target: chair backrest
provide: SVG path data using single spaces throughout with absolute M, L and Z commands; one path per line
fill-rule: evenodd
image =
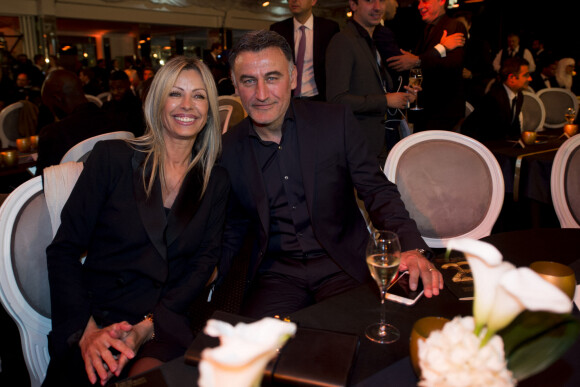
M 522 128 L 523 131 L 543 131 L 546 115 L 546 114 L 542 100 L 534 93 L 524 90 L 523 92 L 524 100 L 523 98 L 522 113 L 523 117 Z
M 233 106 L 229 105 L 221 105 L 223 106 L 219 106 L 219 112 L 220 120 L 222 128 L 222 134 L 226 133 L 229 127 L 229 123 L 233 110 Z
M 103 104 L 111 99 L 112 96 L 110 92 L 104 92 L 97 95 L 96 98 L 100 100 L 102 104 Z
M 484 94 L 487 94 L 493 85 L 496 81 L 496 79 L 494 78 L 489 80 L 484 91 Z
M 130 132 L 124 131 L 119 131 L 117 132 L 113 132 L 107 133 L 89 138 L 77 144 L 68 151 L 63 157 L 60 163 L 62 164 L 69 161 L 82 162 L 86 161 L 90 153 L 97 142 L 105 140 L 120 139 L 130 139 L 134 138 L 134 134 Z
M 551 174 L 551 191 L 552 199 L 556 213 L 562 228 L 580 228 L 580 135 L 576 135 L 565 141 L 556 154 L 553 164 Z
M 89 94 L 85 94 L 85 96 L 89 102 L 91 102 L 95 104 L 99 107 L 102 107 L 104 101 L 103 101 L 97 97 Z
M 218 102 L 220 106 L 226 105 L 230 105 L 233 107 L 233 111 L 228 125 L 229 125 L 228 129 L 236 125 L 246 117 L 247 117 L 247 113 L 244 108 L 239 97 L 234 95 L 225 95 L 218 97 Z
M 423 238 L 429 246 L 437 248 L 444 247 L 450 239 L 460 237 L 480 238 L 489 235 L 502 207 L 504 195 L 504 182 L 500 167 L 492 153 L 483 145 L 474 139 L 455 132 L 433 130 L 416 133 L 398 142 L 389 153 L 384 170 L 388 179 L 396 184 L 410 216 L 414 219 Z
M 18 129 L 19 117 L 19 112 L 23 107 L 23 102 L 16 102 L 4 108 L 0 113 L 0 135 L 1 147 L 16 147 L 16 139 L 20 137 Z
M 577 113 L 579 104 L 575 95 L 569 90 L 561 88 L 545 88 L 537 92 L 537 96 L 542 100 L 546 113 L 546 117 L 544 126 L 548 128 L 562 128 L 567 122 L 565 118 L 565 113 L 568 108 L 573 108 Z
M 465 118 L 467 118 L 474 110 L 474 108 L 472 104 L 467 101 L 465 102 L 466 106 L 465 113 Z
M 47 335 L 51 329 L 50 297 L 45 250 L 52 240 L 52 230 L 47 205 L 43 194 L 42 177 L 38 176 L 22 184 L 5 200 L 0 209 L 0 300 L 7 312 L 17 324 L 21 337 L 23 353 L 33 387 L 40 385 L 44 379 L 49 360 Z

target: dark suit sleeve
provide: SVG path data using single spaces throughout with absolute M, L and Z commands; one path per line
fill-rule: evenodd
M 387 101 L 384 93 L 360 95 L 352 93 L 351 86 L 352 82 L 358 82 L 360 77 L 365 77 L 368 82 L 372 81 L 367 77 L 375 77 L 371 66 L 365 71 L 370 71 L 370 74 L 354 74 L 355 70 L 363 71 L 360 67 L 357 67 L 355 62 L 365 60 L 365 58 L 356 58 L 362 55 L 356 51 L 358 43 L 342 32 L 335 35 L 330 42 L 326 52 L 327 98 L 328 102 L 344 104 L 350 107 L 354 113 L 385 113 L 387 106 Z
M 415 221 L 411 219 L 406 209 L 395 184 L 389 181 L 377 165 L 375 158 L 370 156 L 365 139 L 359 134 L 358 123 L 352 113 L 347 111 L 345 115 L 345 140 L 348 164 L 351 176 L 359 198 L 363 201 L 375 228 L 379 229 L 390 230 L 398 234 L 403 251 L 411 250 L 417 248 L 428 249 L 417 228 Z
M 109 155 L 99 142 L 93 150 L 70 196 L 61 213 L 61 224 L 53 241 L 47 249 L 47 261 L 51 298 L 52 327 L 54 340 L 53 344 L 56 351 L 60 353 L 66 349 L 66 343 L 70 336 L 79 331 L 83 332 L 91 315 L 91 305 L 89 296 L 83 285 L 82 265 L 79 259 L 86 250 L 98 217 L 99 210 L 106 199 L 110 178 L 107 170 L 110 164 Z
M 51 127 L 46 127 L 39 133 L 39 143 L 37 153 L 38 155 L 36 163 L 36 176 L 42 175 L 42 172 L 46 167 L 59 164 L 64 154 L 62 148 L 62 142 L 64 141 L 54 134 Z M 65 154 L 66 150 L 64 150 Z
M 453 50 L 446 50 L 446 57 L 441 57 L 440 53 L 434 48 L 436 44 L 438 44 L 441 38 L 443 31 L 437 36 L 437 42 L 433 41 L 432 47 L 427 48 L 419 57 L 421 61 L 421 68 L 444 68 L 449 69 L 458 68 L 463 66 L 465 52 L 464 47 L 458 47 Z M 454 20 L 450 20 L 443 26 L 443 30 L 447 30 L 447 35 L 451 35 L 459 32 L 467 36 L 467 32 L 463 24 Z

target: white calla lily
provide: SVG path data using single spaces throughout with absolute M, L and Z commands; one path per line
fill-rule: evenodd
M 502 275 L 499 284 L 493 309 L 488 319 L 487 324 L 489 331 L 496 332 L 510 324 L 523 310 L 527 309 L 531 311 L 544 311 L 556 313 L 570 313 L 572 308 L 572 304 L 569 297 L 557 287 L 547 281 L 531 269 L 526 267 L 510 270 Z
M 477 240 L 465 238 L 451 240 L 446 248 L 463 252 L 469 264 L 474 281 L 474 292 L 473 315 L 475 322 L 475 332 L 477 336 L 483 327 L 487 322 L 491 311 L 494 306 L 495 295 L 498 283 L 503 273 L 510 270 L 514 269 L 513 265 L 507 262 L 502 262 L 502 254 L 491 244 Z
M 202 352 L 199 366 L 200 376 L 198 381 L 199 387 L 214 387 L 225 386 L 240 387 L 259 386 L 261 381 L 264 370 L 269 360 L 277 355 L 277 351 L 296 331 L 296 324 L 271 318 L 265 318 L 251 324 L 239 323 L 235 326 L 218 320 L 208 320 L 204 332 L 211 336 L 220 337 L 220 346 L 206 349 Z

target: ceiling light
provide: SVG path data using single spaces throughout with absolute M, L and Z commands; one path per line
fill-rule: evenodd
M 262 4 L 263 7 L 266 7 L 270 5 L 270 2 L 268 1 L 264 1 Z

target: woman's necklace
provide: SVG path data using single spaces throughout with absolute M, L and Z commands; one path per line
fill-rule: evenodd
M 164 185 L 164 207 L 171 208 L 176 197 L 179 191 L 181 184 L 185 177 L 185 173 L 179 177 L 175 183 L 171 184 L 166 175 L 164 181 L 163 187 Z

